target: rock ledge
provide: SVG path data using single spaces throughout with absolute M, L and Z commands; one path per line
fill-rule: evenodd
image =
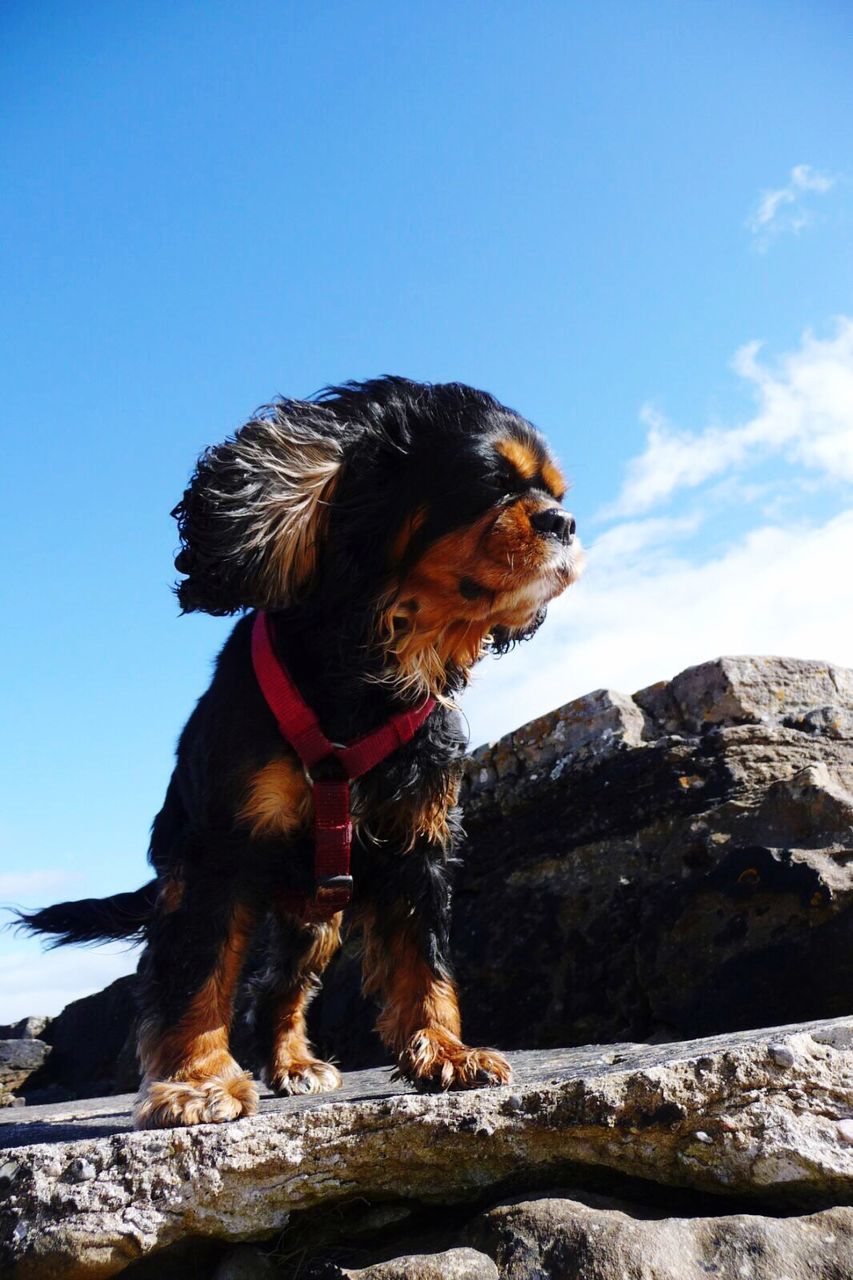
M 483 1200 L 491 1191 L 595 1168 L 715 1194 L 754 1198 L 757 1205 L 785 1210 L 820 1207 L 853 1199 L 853 1018 L 662 1045 L 618 1045 L 513 1054 L 516 1082 L 508 1088 L 428 1097 L 400 1090 L 384 1071 L 351 1073 L 342 1093 L 325 1099 L 265 1100 L 259 1117 L 229 1125 L 140 1133 L 128 1132 L 128 1097 L 28 1109 L 0 1123 L 0 1255 L 19 1277 L 87 1280 L 114 1275 L 133 1261 L 189 1236 L 237 1242 L 270 1237 L 302 1210 L 360 1200 L 448 1203 Z

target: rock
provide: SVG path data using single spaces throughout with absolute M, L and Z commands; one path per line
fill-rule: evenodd
M 11 1039 L 45 1039 L 44 1033 L 51 1022 L 52 1018 L 41 1016 L 31 1016 L 20 1020 L 16 1023 L 0 1025 L 0 1040 Z
M 778 1066 L 785 1068 L 792 1067 L 795 1062 L 795 1057 L 791 1048 L 786 1045 L 777 1045 L 773 1044 L 768 1047 L 768 1054 L 772 1061 Z
M 678 741 L 705 736 L 712 730 L 750 725 L 793 729 L 817 740 L 822 736 L 846 743 L 853 739 L 853 671 L 845 668 L 795 659 L 724 657 L 686 670 L 669 682 L 660 682 L 629 697 L 605 690 L 583 696 L 503 737 L 498 743 L 478 748 L 471 756 L 465 792 L 467 812 L 512 811 L 524 807 L 530 797 L 529 784 L 544 781 L 545 767 L 561 761 L 571 769 L 583 761 L 670 738 Z M 521 779 L 521 787 L 501 788 L 501 777 Z M 853 765 L 846 750 L 839 755 L 849 772 Z
M 844 1119 L 836 1122 L 836 1130 L 839 1141 L 853 1146 L 853 1119 Z
M 133 993 L 135 978 L 131 976 L 117 979 L 101 992 L 72 1002 L 49 1025 L 44 1033 L 52 1048 L 51 1055 L 40 1072 L 28 1081 L 27 1098 L 30 1103 L 73 1097 L 90 1097 L 134 1089 L 138 1082 L 138 1070 L 135 1058 L 135 1006 Z
M 668 683 L 657 684 L 636 694 L 634 700 L 651 718 L 657 728 L 666 733 L 702 733 L 710 726 L 755 723 L 786 723 L 797 728 L 818 709 L 835 708 L 835 715 L 849 712 L 853 706 L 853 671 L 822 662 L 775 657 L 749 657 L 729 656 L 688 668 Z
M 452 1205 L 480 1200 L 510 1179 L 555 1179 L 584 1170 L 597 1176 L 632 1177 L 718 1195 L 738 1196 L 785 1212 L 853 1198 L 853 1149 L 839 1127 L 853 1117 L 853 1019 L 840 1019 L 798 1027 L 755 1031 L 673 1045 L 619 1045 L 513 1055 L 516 1082 L 510 1087 L 430 1096 L 405 1091 L 382 1071 L 352 1074 L 340 1096 L 263 1101 L 260 1116 L 227 1125 L 138 1133 L 128 1132 L 130 1098 L 27 1109 L 13 1123 L 0 1116 L 0 1133 L 7 1135 L 0 1153 L 0 1260 L 23 1280 L 108 1278 L 133 1261 L 187 1238 L 236 1243 L 277 1235 L 310 1209 L 329 1213 L 356 1201 Z M 794 1066 L 780 1068 L 769 1054 L 770 1045 L 791 1048 Z
M 470 757 L 467 770 L 470 796 L 477 797 L 488 795 L 501 812 L 510 812 L 535 796 L 544 780 L 557 781 L 566 770 L 580 761 L 603 760 L 627 746 L 641 746 L 645 728 L 645 718 L 641 710 L 630 698 L 611 690 L 601 690 L 585 696 L 518 729 L 493 746 L 479 748 Z
M 777 659 L 726 659 L 702 665 L 626 700 L 607 695 L 622 724 L 599 745 L 554 757 L 561 720 L 573 729 L 577 703 L 538 721 L 539 761 L 529 726 L 474 755 L 462 796 L 468 841 L 456 883 L 453 943 L 467 1035 L 512 1047 L 695 1036 L 846 1013 L 853 980 L 853 735 L 844 737 L 844 713 L 853 712 L 853 672 L 823 664 Z M 827 717 L 810 714 L 833 703 L 835 734 L 823 733 Z M 338 1024 L 321 1023 L 326 1042 L 337 1043 Z M 349 1036 L 357 1026 L 349 1004 Z
M 50 1052 L 50 1047 L 37 1039 L 8 1039 L 0 1041 L 0 1106 L 10 1105 L 14 1100 L 13 1095 L 15 1090 L 21 1087 L 42 1065 Z
M 438 1253 L 411 1255 L 377 1263 L 362 1269 L 338 1269 L 337 1274 L 347 1280 L 499 1280 L 499 1271 L 490 1256 L 463 1246 Z
M 853 1276 L 853 1208 L 845 1206 L 805 1216 L 776 1218 L 747 1214 L 685 1218 L 664 1218 L 649 1209 L 600 1196 L 574 1193 L 571 1197 L 550 1195 L 503 1204 L 488 1211 L 468 1230 L 469 1239 L 496 1261 L 502 1280 L 567 1280 L 570 1276 L 590 1280 L 704 1280 L 710 1275 L 721 1280 L 848 1280 Z

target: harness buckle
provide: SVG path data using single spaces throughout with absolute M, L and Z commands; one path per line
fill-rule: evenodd
M 354 886 L 352 876 L 347 874 L 330 876 L 319 879 L 315 884 L 314 901 L 318 906 L 340 910 L 344 909 L 351 902 Z

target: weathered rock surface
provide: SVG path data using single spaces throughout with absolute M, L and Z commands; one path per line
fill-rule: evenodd
M 29 1016 L 13 1024 L 0 1025 L 0 1040 L 25 1039 L 44 1039 L 46 1030 L 52 1020 L 48 1017 L 38 1016 Z
M 468 1025 L 475 1038 L 487 1033 L 504 1045 L 546 1045 L 590 1040 L 674 1038 L 847 1013 L 853 981 L 853 672 L 821 664 L 779 659 L 727 658 L 692 669 L 631 699 L 596 693 L 474 754 L 463 798 L 469 841 L 455 899 L 454 944 Z
M 352 1074 L 341 1096 L 264 1101 L 261 1116 L 229 1125 L 142 1133 L 127 1133 L 129 1098 L 25 1110 L 0 1126 L 6 1136 L 0 1156 L 0 1238 L 9 1275 L 70 1280 L 111 1276 L 136 1259 L 191 1236 L 233 1242 L 270 1237 L 318 1206 L 326 1213 L 356 1201 L 449 1204 L 479 1201 L 499 1189 L 569 1176 L 575 1186 L 581 1172 L 640 1178 L 704 1193 L 752 1198 L 762 1207 L 812 1209 L 853 1200 L 853 1019 L 839 1020 L 672 1045 L 622 1045 L 514 1055 L 516 1082 L 507 1088 L 432 1096 L 401 1092 L 384 1071 Z
M 433 1254 L 408 1255 L 376 1263 L 367 1267 L 355 1269 L 334 1268 L 341 1280 L 499 1280 L 499 1272 L 493 1260 L 487 1255 L 463 1246 Z M 334 1273 L 330 1267 L 326 1273 L 331 1277 Z
M 749 1214 L 686 1218 L 658 1218 L 642 1207 L 588 1194 L 573 1198 L 552 1195 L 495 1206 L 471 1225 L 468 1235 L 497 1264 L 501 1280 L 632 1280 L 715 1280 L 848 1280 L 853 1274 L 853 1207 L 835 1208 L 803 1217 L 774 1218 Z M 345 1274 L 371 1276 L 372 1270 Z
M 42 1070 L 32 1076 L 27 1083 L 26 1094 L 28 1101 L 38 1103 L 77 1097 L 96 1097 L 107 1093 L 135 1089 L 138 1083 L 134 1028 L 135 1008 L 134 994 L 135 976 L 128 976 L 116 980 L 99 993 L 73 1001 L 55 1018 L 51 1019 L 41 1034 L 52 1050 Z
M 0 1039 L 0 1106 L 13 1105 L 17 1101 L 14 1094 L 41 1066 L 50 1052 L 49 1047 L 38 1039 Z
M 226 1255 L 211 1280 L 394 1280 L 626 1280 L 705 1280 L 710 1275 L 719 1280 L 849 1280 L 853 1275 L 853 1208 L 845 1206 L 802 1216 L 773 1217 L 751 1213 L 695 1213 L 691 1216 L 669 1216 L 659 1205 L 614 1198 L 585 1190 L 557 1188 L 496 1204 L 452 1229 L 453 1246 L 406 1252 L 406 1237 L 373 1242 L 367 1249 L 353 1245 L 322 1250 L 292 1269 L 269 1247 L 244 1245 Z

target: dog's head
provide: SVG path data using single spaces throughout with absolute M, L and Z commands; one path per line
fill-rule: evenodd
M 528 422 L 485 393 L 460 384 L 420 384 L 396 377 L 332 388 L 311 401 L 279 401 L 261 411 L 230 440 L 205 452 L 175 513 L 183 545 L 175 566 L 186 576 L 177 589 L 182 609 L 224 614 L 247 608 L 312 608 L 328 620 L 358 611 L 369 619 L 372 645 L 384 655 L 383 675 L 408 691 L 440 693 L 460 680 L 486 648 L 501 650 L 533 633 L 544 617 L 545 606 L 578 576 L 582 557 L 572 518 L 562 507 L 566 484 L 541 435 Z

